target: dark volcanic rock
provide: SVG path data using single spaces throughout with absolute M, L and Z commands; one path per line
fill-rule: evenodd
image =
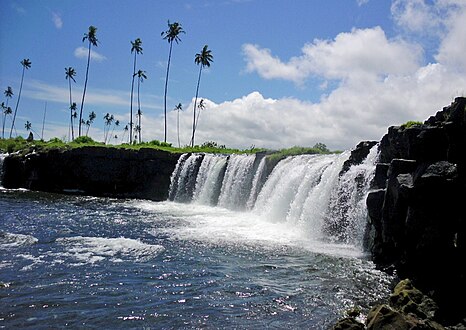
M 367 202 L 369 218 L 369 231 L 374 240 L 370 246 L 374 262 L 381 268 L 394 267 L 400 276 L 412 278 L 415 284 L 422 290 L 429 293 L 439 304 L 439 319 L 452 324 L 466 317 L 466 310 L 454 302 L 461 301 L 466 294 L 466 283 L 464 261 L 466 257 L 466 213 L 462 204 L 466 191 L 466 98 L 457 98 L 454 103 L 426 121 L 423 125 L 415 125 L 409 128 L 391 127 L 383 138 L 379 146 L 380 156 L 372 186 L 378 189 L 368 195 Z M 397 314 L 389 314 L 391 318 Z
M 24 188 L 41 191 L 65 193 L 79 193 L 88 195 L 124 198 L 142 198 L 160 201 L 167 199 L 171 174 L 180 155 L 148 148 L 138 150 L 98 147 L 84 147 L 68 150 L 50 150 L 46 152 L 31 153 L 24 156 L 14 155 L 5 158 L 3 184 L 4 188 Z
M 350 167 L 356 165 L 360 164 L 365 160 L 369 153 L 371 148 L 379 142 L 376 141 L 362 141 L 357 145 L 355 149 L 352 150 L 349 158 L 344 163 L 340 172 L 340 175 L 348 171 Z

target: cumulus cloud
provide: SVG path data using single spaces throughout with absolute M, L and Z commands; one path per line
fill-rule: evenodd
M 267 49 L 263 49 L 256 45 L 247 44 L 242 47 L 246 62 L 247 72 L 256 72 L 262 77 L 268 79 L 281 79 L 293 81 L 298 84 L 302 84 L 304 80 L 310 76 L 315 75 L 328 79 L 357 79 L 371 77 L 379 77 L 384 75 L 414 72 L 418 66 L 422 52 L 421 48 L 415 45 L 409 44 L 400 39 L 388 40 L 383 30 L 379 27 L 367 29 L 354 29 L 350 32 L 338 34 L 334 40 L 321 40 L 317 39 L 302 48 L 302 55 L 292 58 L 286 63 L 282 62 L 279 58 L 272 56 L 271 51 Z
M 63 21 L 61 17 L 58 13 L 54 12 L 52 12 L 52 20 L 54 24 L 57 29 L 61 29 L 63 25 Z
M 76 48 L 74 52 L 74 56 L 81 59 L 86 58 L 87 58 L 88 54 L 88 49 L 84 47 L 81 46 L 81 47 Z M 99 62 L 106 60 L 107 58 L 103 55 L 91 49 L 91 60 L 93 60 Z

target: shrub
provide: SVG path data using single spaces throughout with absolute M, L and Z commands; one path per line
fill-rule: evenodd
M 86 136 L 83 136 L 76 138 L 73 142 L 80 144 L 93 144 L 96 142 L 90 137 Z
M 417 121 L 409 121 L 401 125 L 402 128 L 409 128 L 416 125 L 421 125 L 424 123 Z

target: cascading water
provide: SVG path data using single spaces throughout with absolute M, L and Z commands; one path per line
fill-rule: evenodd
M 191 202 L 205 205 L 218 206 L 232 210 L 250 210 L 251 214 L 273 223 L 281 223 L 300 230 L 312 239 L 333 241 L 361 246 L 366 219 L 365 198 L 369 189 L 369 184 L 374 172 L 377 153 L 377 145 L 371 149 L 367 158 L 361 165 L 352 166 L 347 172 L 340 174 L 343 164 L 348 158 L 350 153 L 323 155 L 303 155 L 288 157 L 278 162 L 271 172 L 267 169 L 267 156 L 259 158 L 255 155 L 235 155 L 185 154 L 181 156 L 171 178 L 170 200 L 181 202 Z
M 367 219 L 366 199 L 369 192 L 370 184 L 375 172 L 375 164 L 378 158 L 378 145 L 374 145 L 371 149 L 367 157 L 361 164 L 352 166 L 344 173 L 340 176 L 338 184 L 333 189 L 328 212 L 325 221 L 325 230 L 331 239 L 351 244 L 361 244 L 365 228 L 365 221 L 361 221 Z
M 8 156 L 8 154 L 1 154 L 0 152 L 0 187 L 2 186 L 3 174 L 3 163 L 6 156 Z
M 251 190 L 253 175 L 254 177 L 253 168 L 256 155 L 231 155 L 229 159 L 228 164 L 222 184 L 221 191 L 219 198 L 218 205 L 226 208 L 233 209 L 244 208 Z
M 222 178 L 225 172 L 227 161 L 227 156 L 221 155 L 205 155 L 197 176 L 193 199 L 196 203 L 211 205 L 216 205 L 218 201 L 218 197 L 220 193 Z

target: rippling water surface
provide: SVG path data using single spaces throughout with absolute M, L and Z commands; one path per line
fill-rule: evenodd
M 222 208 L 170 202 L 157 203 L 146 201 L 67 196 L 23 191 L 0 190 L 0 328 L 27 328 L 31 329 L 72 327 L 93 328 L 143 328 L 148 329 L 181 328 L 259 328 L 326 329 L 348 309 L 356 305 L 364 308 L 387 294 L 391 279 L 376 269 L 356 247 L 314 241 L 304 232 L 285 223 L 272 223 L 249 212 L 234 212 Z

